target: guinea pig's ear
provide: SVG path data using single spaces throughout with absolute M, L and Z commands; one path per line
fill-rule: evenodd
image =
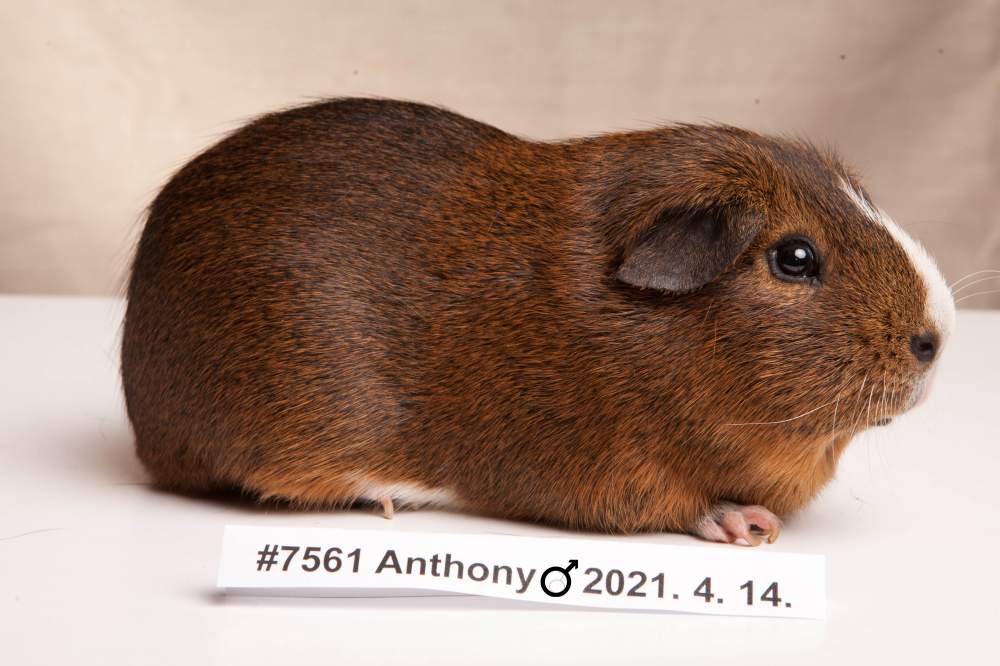
M 758 230 L 757 219 L 744 213 L 719 210 L 682 211 L 668 210 L 658 216 L 655 222 L 638 240 L 634 247 L 626 251 L 624 260 L 615 275 L 618 280 L 638 288 L 659 290 L 670 293 L 683 293 L 698 289 L 721 275 L 752 242 Z

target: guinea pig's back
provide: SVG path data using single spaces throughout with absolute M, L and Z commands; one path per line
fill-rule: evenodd
M 479 221 L 466 190 L 468 165 L 502 144 L 515 145 L 517 140 L 495 129 L 433 107 L 375 100 L 340 100 L 266 116 L 242 129 L 193 160 L 170 181 L 152 204 L 133 264 L 123 338 L 122 371 L 126 401 L 140 457 L 161 485 L 195 491 L 223 485 L 246 487 L 248 475 L 282 475 L 283 462 L 295 460 L 296 478 L 255 479 L 256 489 L 309 482 L 302 470 L 325 470 L 333 458 L 344 469 L 370 464 L 379 447 L 389 447 L 400 422 L 400 388 L 419 384 L 425 334 L 436 307 L 432 281 L 436 267 L 461 240 L 456 220 L 474 228 Z

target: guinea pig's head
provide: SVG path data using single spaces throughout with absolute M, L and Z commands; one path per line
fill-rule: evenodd
M 625 194 L 611 193 L 598 203 L 615 218 L 631 220 L 622 227 L 612 276 L 654 329 L 659 319 L 674 321 L 660 340 L 670 348 L 671 365 L 697 369 L 685 377 L 701 406 L 697 418 L 711 418 L 716 426 L 781 424 L 790 431 L 828 436 L 831 432 L 849 434 L 889 420 L 918 403 L 926 393 L 935 365 L 954 325 L 954 303 L 949 289 L 928 253 L 874 203 L 853 174 L 832 154 L 802 141 L 771 138 L 728 127 L 684 126 L 647 135 L 664 157 L 629 164 L 630 173 L 640 173 Z M 668 363 L 664 373 L 677 375 Z

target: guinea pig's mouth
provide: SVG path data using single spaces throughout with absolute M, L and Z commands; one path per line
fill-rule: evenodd
M 880 404 L 890 406 L 870 421 L 873 427 L 884 427 L 890 425 L 896 417 L 900 416 L 910 411 L 925 401 L 929 390 L 930 381 L 928 377 L 923 377 L 915 381 L 902 382 L 893 387 L 879 400 Z
M 900 383 L 890 387 L 883 395 L 872 398 L 871 394 L 861 397 L 860 409 L 864 412 L 872 411 L 871 415 L 866 420 L 870 427 L 884 427 L 889 425 L 898 417 L 910 411 L 920 403 L 926 394 L 926 388 L 924 382 L 919 381 L 914 383 L 908 382 Z M 877 410 L 874 405 L 878 405 Z

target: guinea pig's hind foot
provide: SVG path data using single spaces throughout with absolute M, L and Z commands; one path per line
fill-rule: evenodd
M 694 531 L 699 536 L 710 541 L 726 543 L 734 543 L 741 539 L 751 546 L 758 546 L 764 538 L 769 543 L 774 543 L 780 534 L 781 521 L 775 514 L 760 505 L 744 506 L 731 503 L 719 503 L 699 521 Z
M 384 496 L 380 499 L 380 503 L 382 507 L 384 516 L 387 519 L 392 519 L 394 516 L 394 506 L 393 499 L 389 496 Z

